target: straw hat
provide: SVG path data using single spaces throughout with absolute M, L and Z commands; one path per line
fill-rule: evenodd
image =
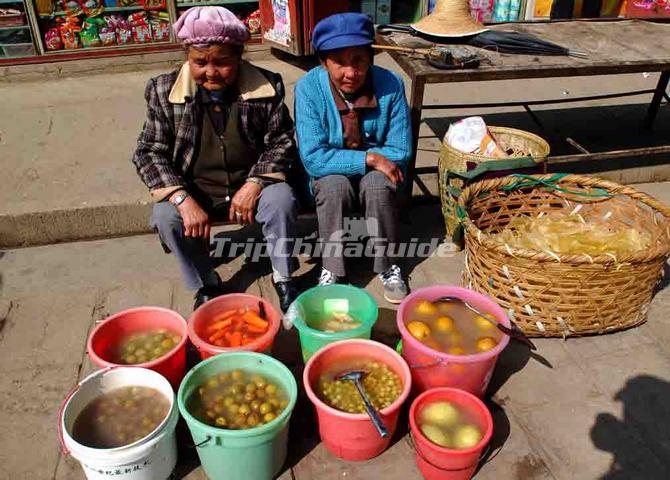
M 472 35 L 488 30 L 484 25 L 473 18 L 471 14 L 468 0 L 437 0 L 435 8 L 433 12 L 416 23 L 412 25 L 415 30 L 428 35 L 443 37 L 460 37 Z

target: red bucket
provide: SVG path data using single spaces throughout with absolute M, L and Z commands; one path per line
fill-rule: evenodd
M 417 392 L 439 387 L 448 387 L 462 389 L 481 398 L 484 394 L 492 376 L 499 355 L 509 342 L 509 336 L 503 335 L 497 346 L 489 351 L 470 355 L 452 355 L 432 349 L 412 336 L 405 326 L 406 309 L 417 300 L 427 300 L 432 302 L 443 296 L 452 296 L 462 299 L 483 313 L 492 313 L 498 322 L 510 328 L 510 322 L 505 313 L 491 298 L 468 289 L 445 285 L 438 285 L 417 290 L 408 296 L 399 307 L 397 314 L 397 325 L 402 337 L 402 355 L 410 366 L 413 384 Z
M 491 439 L 493 431 L 493 422 L 491 414 L 485 404 L 477 397 L 467 392 L 451 388 L 437 388 L 426 391 L 416 398 L 411 406 L 409 416 L 411 433 L 415 444 L 417 466 L 426 480 L 470 480 L 477 468 L 482 452 Z M 448 401 L 471 413 L 477 426 L 483 434 L 482 438 L 478 444 L 468 449 L 453 449 L 445 448 L 435 444 L 426 438 L 420 430 L 417 419 L 424 407 L 437 401 Z
M 239 351 L 252 351 L 262 353 L 270 353 L 281 323 L 282 316 L 272 304 L 265 300 L 252 295 L 240 293 L 234 293 L 220 296 L 213 299 L 200 306 L 192 315 L 188 322 L 188 336 L 199 352 L 202 360 L 221 353 Z M 221 347 L 208 343 L 205 339 L 205 329 L 217 315 L 229 310 L 247 308 L 258 310 L 259 302 L 263 304 L 269 324 L 268 331 L 254 341 L 239 347 Z
M 369 340 L 351 339 L 332 343 L 317 351 L 307 363 L 303 375 L 303 381 L 308 397 L 315 406 L 318 419 L 320 436 L 326 447 L 333 455 L 344 460 L 357 461 L 370 459 L 380 454 L 387 448 L 395 430 L 400 409 L 408 395 L 411 387 L 411 376 L 409 368 L 400 355 L 390 348 L 380 343 Z M 350 414 L 328 406 L 318 398 L 312 387 L 318 380 L 324 369 L 340 362 L 346 363 L 358 359 L 369 359 L 383 363 L 390 368 L 401 378 L 403 389 L 399 397 L 390 405 L 379 412 L 381 418 L 390 434 L 385 438 L 381 438 L 367 414 Z
M 147 368 L 163 375 L 171 384 L 176 391 L 185 373 L 186 359 L 187 324 L 183 317 L 175 311 L 159 307 L 138 307 L 119 312 L 109 317 L 95 328 L 89 336 L 87 347 L 88 354 L 92 362 L 97 366 L 101 368 L 116 366 L 128 367 L 130 365 L 121 365 L 110 361 L 121 339 L 131 334 L 150 330 L 165 329 L 179 335 L 181 339 L 176 347 L 161 357 L 148 362 L 132 365 L 132 367 Z

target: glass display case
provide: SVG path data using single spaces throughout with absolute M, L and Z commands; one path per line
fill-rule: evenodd
M 34 39 L 32 30 L 23 0 L 14 1 L 8 0 L 0 0 L 0 59 L 23 57 L 28 56 L 32 56 L 36 54 Z

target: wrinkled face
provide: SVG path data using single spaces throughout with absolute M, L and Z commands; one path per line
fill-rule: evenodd
M 191 75 L 197 84 L 202 86 L 208 90 L 220 90 L 234 84 L 237 80 L 239 65 L 241 59 L 239 51 L 234 47 L 229 45 L 214 44 L 204 48 L 189 47 L 187 57 L 190 68 Z
M 333 83 L 341 92 L 349 94 L 356 93 L 363 85 L 372 62 L 369 47 L 351 47 L 329 52 L 321 64 L 326 68 Z

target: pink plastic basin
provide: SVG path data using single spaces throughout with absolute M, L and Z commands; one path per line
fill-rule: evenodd
M 111 361 L 120 341 L 132 333 L 161 329 L 166 329 L 181 336 L 181 340 L 175 348 L 158 358 L 148 362 L 132 365 L 132 367 L 147 368 L 163 375 L 171 384 L 176 391 L 185 373 L 186 359 L 187 324 L 183 317 L 173 310 L 159 307 L 138 307 L 119 312 L 109 317 L 95 328 L 90 335 L 87 344 L 88 355 L 93 363 L 100 368 L 116 366 L 131 366 L 118 364 Z
M 362 339 L 351 339 L 335 342 L 324 347 L 312 356 L 306 365 L 303 376 L 303 382 L 308 396 L 315 407 L 318 420 L 320 436 L 326 447 L 336 457 L 352 461 L 366 460 L 381 454 L 388 446 L 396 427 L 400 408 L 407 397 L 411 388 L 411 374 L 405 361 L 392 349 L 380 343 Z M 331 407 L 320 400 L 312 388 L 325 370 L 341 362 L 345 364 L 353 360 L 370 360 L 384 363 L 402 379 L 403 389 L 399 397 L 390 405 L 379 412 L 381 418 L 389 432 L 389 436 L 381 438 L 367 414 L 349 414 Z
M 418 300 L 434 301 L 443 296 L 454 296 L 462 299 L 481 312 L 493 314 L 498 322 L 509 327 L 510 323 L 504 311 L 490 298 L 465 288 L 445 285 L 438 285 L 414 291 L 401 304 L 397 313 L 397 325 L 402 337 L 402 354 L 411 369 L 414 388 L 419 392 L 438 387 L 452 387 L 467 391 L 479 397 L 483 396 L 490 381 L 498 356 L 509 342 L 509 336 L 503 335 L 497 346 L 487 352 L 469 355 L 450 355 L 430 348 L 412 336 L 405 326 L 404 320 L 407 308 Z
M 270 353 L 281 322 L 281 315 L 273 305 L 265 300 L 249 294 L 235 293 L 220 296 L 213 299 L 200 306 L 192 315 L 188 322 L 188 335 L 191 341 L 199 352 L 202 360 L 221 353 L 237 351 L 253 351 L 261 353 Z M 239 347 L 221 347 L 208 343 L 205 339 L 205 329 L 217 315 L 230 310 L 248 307 L 258 311 L 260 301 L 264 306 L 269 324 L 268 331 L 254 341 Z
M 458 389 L 446 388 L 438 388 L 426 391 L 416 398 L 411 406 L 409 415 L 410 427 L 416 451 L 416 462 L 422 474 L 426 480 L 467 480 L 471 479 L 477 467 L 482 451 L 490 441 L 493 431 L 493 422 L 490 412 L 482 401 L 473 395 Z M 426 406 L 437 401 L 448 401 L 458 406 L 472 415 L 478 428 L 483 432 L 482 438 L 478 444 L 471 448 L 458 450 L 441 447 L 428 440 L 420 431 L 418 422 L 422 409 Z

